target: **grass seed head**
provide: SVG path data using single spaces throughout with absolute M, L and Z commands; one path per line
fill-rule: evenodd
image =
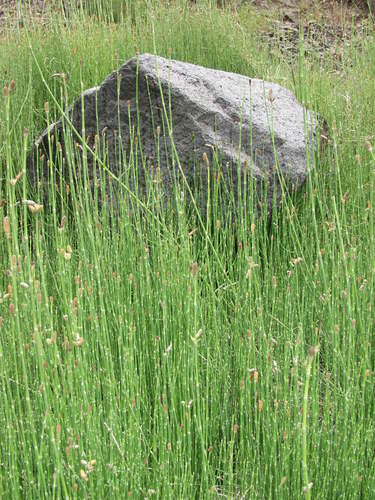
M 202 334 L 202 329 L 199 329 L 196 335 L 191 337 L 192 340 L 195 345 L 197 345 Z
M 258 381 L 259 374 L 258 371 L 254 368 L 250 368 L 252 369 L 249 369 L 250 374 L 249 376 L 249 380 L 251 381 L 253 380 L 255 385 Z
M 49 345 L 56 345 L 57 336 L 57 332 L 55 331 L 54 331 L 51 336 L 51 338 L 46 339 L 46 343 Z
M 70 353 L 71 349 L 70 344 L 67 336 L 66 336 L 64 341 L 63 344 L 63 348 L 65 351 L 69 351 Z
M 319 351 L 320 346 L 318 345 L 316 346 L 314 346 L 310 347 L 309 352 L 309 356 L 312 360 L 314 358 L 315 354 L 317 354 Z
M 306 493 L 310 490 L 311 490 L 313 486 L 313 482 L 310 482 L 308 485 L 303 488 L 303 492 Z
M 202 158 L 207 168 L 209 167 L 209 160 L 207 155 L 205 151 L 202 156 Z
M 8 216 L 5 216 L 3 220 L 3 228 L 6 239 L 10 239 L 11 238 L 10 229 L 10 220 Z
M 16 176 L 15 178 L 10 179 L 10 181 L 9 181 L 12 186 L 15 186 L 20 178 L 23 176 L 23 171 L 20 171 Z
M 29 210 L 32 214 L 36 214 L 41 212 L 43 208 L 43 204 L 39 204 L 32 200 L 23 199 L 22 202 L 25 206 L 26 205 Z
M 66 251 L 63 248 L 61 251 L 62 254 L 65 259 L 66 260 L 70 260 L 72 255 L 71 249 L 70 245 L 68 245 Z
M 164 356 L 166 356 L 171 352 L 172 348 L 172 342 L 166 349 L 164 353 Z
M 77 334 L 76 339 L 77 340 L 73 341 L 73 345 L 76 347 L 81 347 L 83 345 L 84 341 L 84 339 Z
M 287 479 L 287 477 L 285 476 L 283 476 L 280 482 L 279 488 L 280 488 L 286 483 Z
M 192 264 L 191 262 L 190 269 L 190 274 L 194 277 L 196 277 L 198 272 L 198 266 L 197 262 L 193 262 Z
M 88 482 L 88 476 L 86 472 L 82 469 L 80 471 L 80 475 L 81 479 L 87 482 Z

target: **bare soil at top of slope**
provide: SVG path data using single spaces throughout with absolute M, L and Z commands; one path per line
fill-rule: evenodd
M 301 33 L 303 34 L 307 50 L 319 56 L 330 54 L 334 56 L 346 45 L 353 42 L 353 33 L 358 41 L 372 23 L 375 12 L 375 0 L 227 0 L 217 0 L 220 8 L 226 7 L 236 10 L 248 10 L 250 16 L 255 12 L 264 18 L 263 26 L 259 29 L 261 38 L 271 47 L 277 47 L 286 57 L 294 58 L 298 50 Z M 51 18 L 50 13 L 63 14 L 63 3 L 59 0 L 0 0 L 0 34 L 4 35 L 7 30 L 14 28 L 23 28 L 24 18 L 42 25 L 48 23 Z M 66 1 L 67 12 L 73 1 Z M 198 4 L 197 0 L 192 0 L 192 5 Z
M 375 12 L 375 0 L 315 0 L 309 1 L 299 0 L 250 0 L 247 4 L 265 16 L 267 20 L 260 36 L 271 46 L 277 47 L 286 57 L 293 58 L 299 50 L 299 40 L 303 34 L 305 50 L 319 57 L 330 55 L 340 58 L 343 50 L 347 45 L 360 43 L 361 37 L 372 29 Z
M 285 0 L 219 0 L 218 4 L 239 8 L 247 4 L 257 9 L 260 13 L 275 14 L 280 14 L 286 22 L 297 24 L 304 19 L 328 22 L 330 24 L 341 25 L 353 21 L 356 26 L 369 16 L 371 11 L 375 15 L 375 0 Z M 41 19 L 50 11 L 61 12 L 61 6 L 64 2 L 57 0 L 0 0 L 0 24 L 13 19 L 21 19 L 21 4 L 23 15 Z M 67 1 L 66 5 L 72 3 Z

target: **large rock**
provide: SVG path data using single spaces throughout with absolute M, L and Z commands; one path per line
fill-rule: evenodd
M 82 135 L 82 101 L 84 101 L 84 133 L 87 144 L 103 158 L 103 140 L 107 147 L 105 162 L 113 173 L 143 197 L 149 177 L 159 179 L 163 192 L 169 196 L 173 193 L 174 178 L 182 179 L 175 156 L 176 151 L 187 183 L 193 188 L 199 178 L 200 192 L 197 200 L 202 209 L 206 206 L 208 168 L 213 169 L 213 157 L 219 158 L 222 173 L 220 182 L 237 198 L 239 185 L 244 196 L 249 189 L 243 187 L 250 176 L 254 179 L 259 198 L 271 208 L 274 194 L 277 204 L 281 198 L 281 181 L 288 188 L 299 188 L 305 181 L 316 143 L 317 124 L 315 115 L 302 107 L 293 93 L 277 84 L 156 56 L 145 53 L 130 60 L 108 76 L 100 86 L 87 90 L 67 111 L 76 130 Z M 50 166 L 45 162 L 48 158 L 54 162 L 57 149 L 66 154 L 67 134 L 75 136 L 64 119 L 60 119 L 43 132 L 36 142 L 34 153 L 28 157 L 28 174 L 35 181 L 36 166 L 35 161 L 38 156 L 39 178 L 46 183 L 50 182 Z M 89 169 L 89 180 L 93 186 L 101 168 L 94 169 L 92 153 L 86 150 Z M 58 168 L 57 181 L 60 174 L 67 177 L 68 161 Z M 176 150 L 172 149 L 166 117 L 170 123 Z M 78 158 L 84 148 L 75 146 L 76 166 L 81 164 Z M 55 136 L 52 145 L 48 146 L 48 134 Z M 268 196 L 262 198 L 266 185 Z M 161 91 L 164 98 L 164 109 Z

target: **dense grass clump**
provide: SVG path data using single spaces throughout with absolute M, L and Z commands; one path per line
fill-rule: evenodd
M 203 2 L 125 2 L 115 15 L 106 2 L 96 2 L 94 11 L 72 8 L 68 22 L 62 11 L 42 26 L 30 23 L 8 32 L 0 39 L 0 76 L 4 97 L 0 101 L 0 234 L 0 493 L 5 498 L 81 497 L 106 498 L 205 498 L 209 496 L 233 498 L 371 498 L 375 495 L 374 428 L 374 293 L 375 256 L 374 205 L 375 53 L 372 32 L 362 38 L 360 50 L 350 45 L 343 51 L 342 62 L 305 58 L 302 40 L 298 58 L 293 64 L 259 46 L 255 25 L 240 16 L 250 11 Z M 186 203 L 183 184 L 170 208 L 150 211 L 148 205 L 125 196 L 116 215 L 115 230 L 111 205 L 98 206 L 85 185 L 65 184 L 50 190 L 47 205 L 42 192 L 29 185 L 24 171 L 33 136 L 58 116 L 85 89 L 95 85 L 137 51 L 146 51 L 221 69 L 277 81 L 293 89 L 304 103 L 328 119 L 331 141 L 313 160 L 316 166 L 298 197 L 285 197 L 282 208 L 269 219 L 247 210 L 235 227 L 220 218 L 220 193 L 214 189 L 207 221 Z

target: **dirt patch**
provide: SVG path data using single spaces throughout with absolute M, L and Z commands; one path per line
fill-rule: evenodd
M 10 29 L 23 26 L 23 19 L 31 19 L 42 24 L 46 22 L 47 12 L 58 8 L 56 2 L 44 0 L 32 0 L 28 2 L 22 2 L 22 8 L 20 0 L 2 0 L 0 6 L 0 32 L 4 32 L 8 29 Z
M 300 40 L 302 35 L 305 55 L 320 59 L 325 58 L 334 58 L 335 65 L 339 65 L 343 60 L 343 54 L 346 47 L 360 45 L 362 37 L 366 35 L 372 25 L 373 15 L 375 11 L 375 0 L 315 0 L 311 1 L 289 0 L 255 0 L 247 2 L 242 2 L 242 6 L 247 5 L 249 9 L 254 8 L 267 18 L 266 28 L 261 31 L 260 35 L 263 41 L 272 49 L 279 51 L 289 60 L 295 60 L 300 47 Z
M 287 58 L 294 59 L 298 51 L 301 32 L 304 37 L 304 45 L 307 52 L 319 57 L 330 55 L 340 58 L 340 51 L 355 40 L 359 41 L 370 25 L 375 13 L 375 0 L 229 0 L 218 0 L 218 5 L 230 7 L 237 10 L 249 9 L 249 16 L 255 9 L 265 20 L 264 27 L 260 29 L 260 35 L 263 41 L 271 47 L 281 51 Z M 27 5 L 22 0 L 22 11 L 20 7 L 20 0 L 0 0 L 0 33 L 15 27 L 23 28 L 23 18 L 42 24 L 48 23 L 51 12 L 62 14 L 62 2 L 58 0 L 28 0 Z M 70 0 L 66 5 L 72 5 Z
M 375 13 L 375 0 L 315 0 L 311 1 L 303 0 L 251 0 L 247 3 L 246 0 L 241 3 L 243 4 L 248 3 L 265 12 L 270 12 L 274 15 L 276 10 L 284 17 L 288 17 L 290 22 L 296 23 L 309 18 L 313 18 L 317 21 L 322 21 L 338 25 L 352 20 L 356 23 L 360 22 L 368 17 L 371 13 Z
M 218 4 L 233 6 L 238 8 L 247 4 L 255 8 L 261 12 L 274 15 L 277 14 L 287 22 L 299 25 L 300 20 L 313 19 L 320 22 L 323 20 L 328 23 L 338 25 L 354 21 L 355 26 L 368 18 L 371 12 L 375 15 L 375 0 L 315 0 L 311 1 L 301 0 L 218 0 Z M 24 15 L 29 15 L 40 18 L 52 10 L 61 13 L 61 1 L 57 0 L 29 0 L 26 2 L 22 0 L 22 8 Z M 5 21 L 16 18 L 20 19 L 21 15 L 20 0 L 1 0 L 0 7 L 0 22 L 4 23 Z M 72 2 L 66 2 L 67 5 Z
M 8 29 L 13 29 L 18 27 L 22 29 L 24 20 L 36 22 L 41 24 L 45 24 L 50 20 L 51 13 L 62 14 L 62 2 L 58 0 L 0 0 L 0 32 L 4 33 Z

